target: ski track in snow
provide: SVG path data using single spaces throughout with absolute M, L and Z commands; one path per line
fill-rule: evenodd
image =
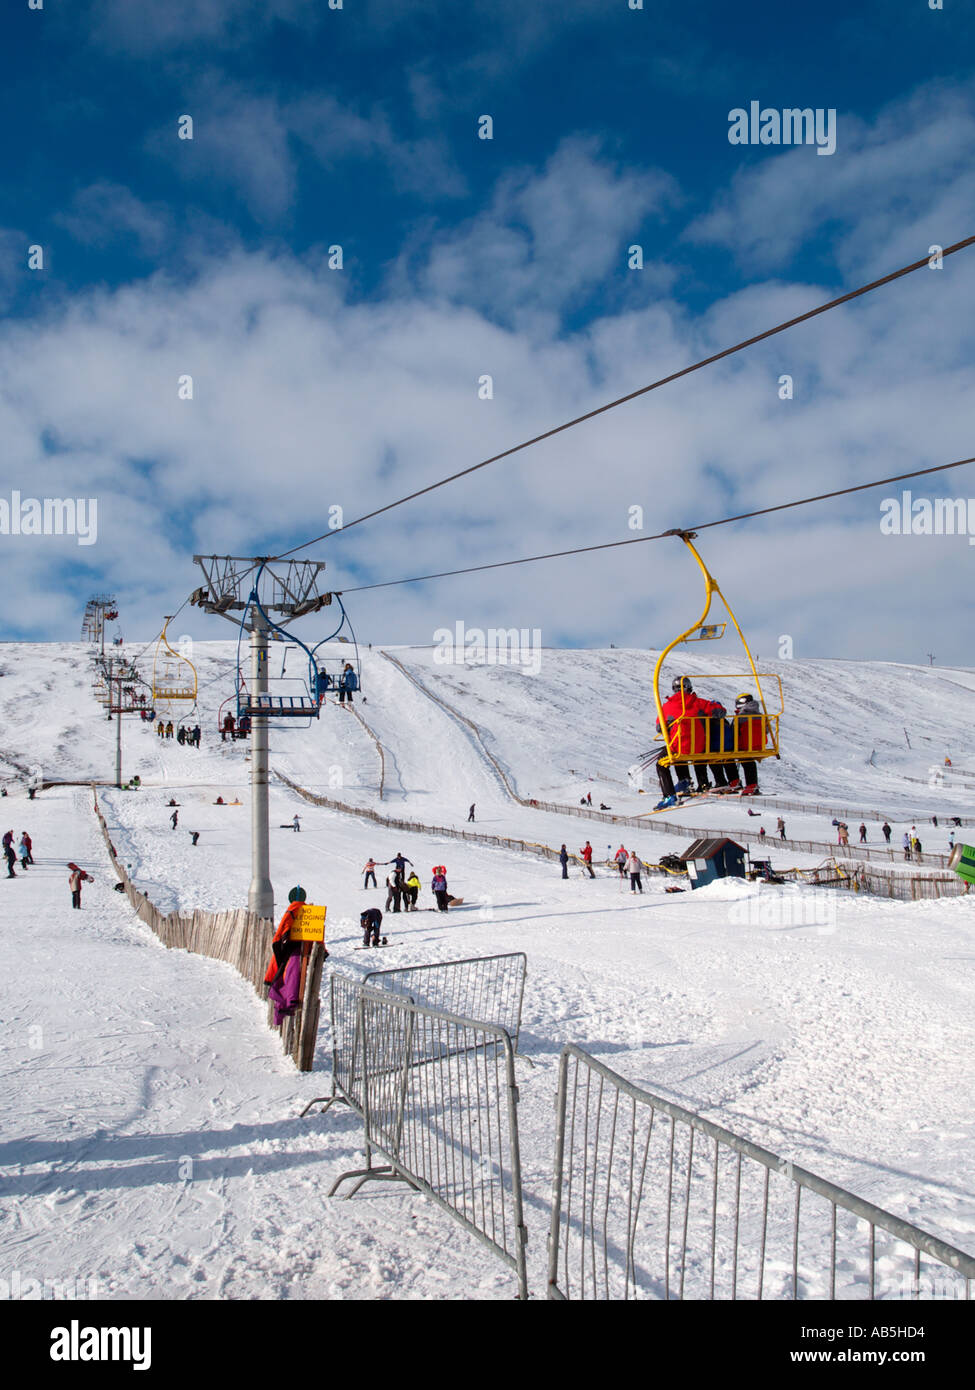
M 830 900 L 836 918 L 803 926 L 812 890 L 734 885 L 669 896 L 653 875 L 635 898 L 608 872 L 561 881 L 557 865 L 501 849 L 397 831 L 311 806 L 278 783 L 271 788 L 272 874 L 279 905 L 295 881 L 328 906 L 329 967 L 352 972 L 521 949 L 529 958 L 521 1047 L 537 1065 L 518 1064 L 532 1289 L 542 1292 L 553 1139 L 552 1099 L 560 1046 L 571 1039 L 624 1074 L 970 1250 L 975 1172 L 971 1069 L 975 987 L 972 901 L 893 903 L 845 896 Z M 41 1279 L 97 1279 L 100 1296 L 123 1298 L 510 1298 L 510 1273 L 433 1204 L 398 1187 L 372 1186 L 347 1203 L 324 1197 L 335 1176 L 363 1162 L 362 1126 L 349 1112 L 297 1120 L 305 1100 L 328 1089 L 326 1021 L 313 1074 L 298 1076 L 264 1025 L 264 1008 L 229 966 L 163 948 L 118 894 L 85 787 L 50 789 L 32 804 L 17 787 L 3 805 L 10 828 L 31 830 L 37 866 L 5 885 L 0 907 L 21 968 L 4 979 L 0 1236 L 7 1268 Z M 312 730 L 273 730 L 271 763 L 306 788 L 396 815 L 463 829 L 473 800 L 478 830 L 577 849 L 588 835 L 600 860 L 621 838 L 648 859 L 686 844 L 696 824 L 746 824 L 744 807 L 710 803 L 679 812 L 686 837 L 639 832 L 513 806 L 467 730 L 376 654 L 364 655 L 364 714 L 387 750 L 388 799 L 376 801 L 375 747 L 357 721 L 330 707 Z M 884 810 L 899 836 L 915 817 L 968 813 L 966 791 L 904 782 L 944 762 L 968 763 L 972 673 L 827 661 L 780 663 L 788 697 L 781 762 L 763 764 L 763 790 L 782 797 Z M 575 805 L 586 790 L 629 815 L 646 809 L 647 798 L 625 788 L 626 768 L 650 740 L 646 653 L 546 652 L 538 677 L 496 667 L 435 667 L 428 651 L 395 652 L 426 686 L 476 725 L 521 792 Z M 183 749 L 133 720 L 125 724 L 125 774 L 141 773 L 143 792 L 99 791 L 114 843 L 157 906 L 225 908 L 245 901 L 250 874 L 247 748 L 215 737 L 216 708 L 229 687 L 233 642 L 197 644 L 204 691 L 204 749 Z M 6 766 L 69 778 L 112 777 L 115 730 L 93 701 L 84 647 L 6 645 L 0 687 Z M 429 866 L 446 860 L 451 888 L 470 905 L 444 918 L 425 912 L 384 918 L 395 952 L 356 954 L 359 912 L 385 895 L 361 889 L 360 865 L 402 850 L 416 863 L 429 904 Z M 91 869 L 80 914 L 69 909 L 67 859 Z M 828 838 L 822 815 L 784 812 L 795 838 Z M 917 823 L 925 847 L 944 849 L 944 828 Z M 178 829 L 169 828 L 169 796 L 181 803 Z M 281 829 L 298 810 L 303 830 Z M 244 805 L 214 807 L 217 794 Z

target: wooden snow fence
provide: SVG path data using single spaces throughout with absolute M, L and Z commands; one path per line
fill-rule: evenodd
M 262 1001 L 268 998 L 264 977 L 270 958 L 275 923 L 241 908 L 215 912 L 195 908 L 190 914 L 162 913 L 131 880 L 117 854 L 93 789 L 95 811 L 112 863 L 136 914 L 168 949 L 180 949 L 231 965 L 253 988 Z M 280 1034 L 283 1049 L 301 1071 L 312 1070 L 319 1020 L 319 998 L 324 955 L 322 943 L 305 942 L 302 946 L 301 986 L 298 1009 L 277 1028 L 273 1023 L 273 1005 L 268 1001 L 267 1025 Z

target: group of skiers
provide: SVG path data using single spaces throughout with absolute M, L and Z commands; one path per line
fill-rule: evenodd
M 737 696 L 733 715 L 730 719 L 721 702 L 702 699 L 694 690 L 689 676 L 674 678 L 671 694 L 661 707 L 666 726 L 670 754 L 681 759 L 666 767 L 657 762 L 657 771 L 664 804 L 672 804 L 670 799 L 692 790 L 690 772 L 693 766 L 697 793 L 712 790 L 708 775 L 710 767 L 715 789 L 751 794 L 758 791 L 756 759 L 746 756 L 765 749 L 767 741 L 766 723 L 761 707 L 751 692 L 743 692 Z M 694 762 L 694 756 L 723 754 L 721 762 Z M 666 747 L 658 757 L 667 753 Z
M 172 721 L 164 723 L 161 719 L 157 725 L 156 731 L 159 738 L 171 738 L 176 737 L 178 744 L 200 748 L 201 744 L 201 729 L 198 724 L 191 728 L 180 725 L 174 731 L 174 725 Z
M 621 879 L 629 875 L 630 879 L 631 892 L 643 892 L 642 881 L 642 862 L 634 851 L 629 851 L 621 844 L 613 857 Z M 593 850 L 590 841 L 586 840 L 585 845 L 578 851 L 578 857 L 592 880 L 596 876 L 592 866 Z M 563 880 L 569 878 L 568 867 L 571 856 L 563 842 L 558 856 Z
M 8 830 L 2 838 L 3 853 L 7 863 L 8 877 L 12 878 L 16 877 L 14 866 L 19 859 L 24 872 L 34 862 L 32 855 L 32 841 L 26 830 L 22 832 L 16 850 L 14 848 L 14 834 L 13 830 Z
M 385 879 L 386 895 L 385 912 L 417 912 L 421 883 L 411 860 L 399 852 L 392 861 L 375 861 L 371 856 L 363 867 L 364 889 L 377 886 L 376 869 L 378 865 L 389 868 L 390 872 Z M 432 868 L 431 889 L 437 901 L 438 910 L 444 912 L 448 910 L 450 899 L 447 883 L 445 866 L 439 865 Z M 406 869 L 409 864 L 411 872 L 407 876 Z

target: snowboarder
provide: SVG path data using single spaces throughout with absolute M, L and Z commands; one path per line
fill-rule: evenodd
M 409 877 L 406 881 L 403 891 L 404 905 L 406 911 L 416 911 L 419 892 L 421 886 L 420 881 L 415 871 L 412 871 Z
M 638 891 L 643 894 L 641 873 L 642 869 L 642 865 L 640 860 L 635 851 L 629 854 L 626 863 L 626 869 L 629 874 L 630 880 L 630 887 L 631 893 Z
M 93 878 L 74 863 L 69 863 L 69 886 L 72 898 L 72 908 L 81 909 L 81 886 L 83 882 L 94 882 Z
M 886 843 L 889 844 L 891 837 L 891 826 L 885 821 L 882 827 L 882 831 Z
M 559 859 L 561 866 L 563 879 L 568 879 L 568 852 L 565 844 L 563 843 L 560 848 Z
M 593 851 L 589 840 L 587 840 L 584 847 L 579 851 L 586 869 L 589 871 L 590 878 L 596 878 L 592 866 L 592 859 Z
M 377 908 L 373 907 L 363 911 L 360 915 L 360 925 L 363 930 L 363 947 L 376 947 L 380 946 L 380 929 L 382 921 L 382 912 Z
M 177 828 L 178 822 L 178 810 L 174 810 L 174 811 L 171 817 L 171 825 L 174 830 Z
M 293 831 L 296 833 L 300 832 L 300 820 L 297 812 L 294 816 L 292 824 L 293 826 Z
M 471 804 L 469 809 L 468 820 L 469 823 L 475 821 L 475 804 Z
M 192 846 L 197 846 L 200 832 L 193 831 L 195 832 L 190 832 L 191 836 L 191 840 Z
M 363 888 L 366 889 L 370 886 L 369 883 L 370 877 L 372 880 L 372 886 L 377 888 L 377 883 L 375 871 L 376 867 L 375 861 L 370 857 L 367 862 L 362 871 L 365 875 Z
M 859 827 L 859 842 L 862 844 L 867 842 L 867 827 L 862 821 Z
M 433 866 L 431 888 L 437 900 L 438 911 L 446 913 L 448 909 L 449 899 L 445 866 Z
M 31 865 L 35 864 L 32 855 L 32 840 L 27 831 L 22 831 L 21 843 L 26 846 L 28 862 Z

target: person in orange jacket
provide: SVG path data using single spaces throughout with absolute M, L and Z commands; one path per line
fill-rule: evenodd
M 293 1013 L 299 1002 L 301 971 L 301 942 L 292 941 L 290 935 L 295 919 L 306 900 L 306 893 L 303 887 L 296 886 L 289 892 L 289 905 L 282 915 L 272 943 L 272 957 L 264 978 L 269 987 L 269 998 L 275 1006 L 274 1021 L 276 1027 L 285 1017 Z M 325 959 L 329 955 L 325 949 Z

